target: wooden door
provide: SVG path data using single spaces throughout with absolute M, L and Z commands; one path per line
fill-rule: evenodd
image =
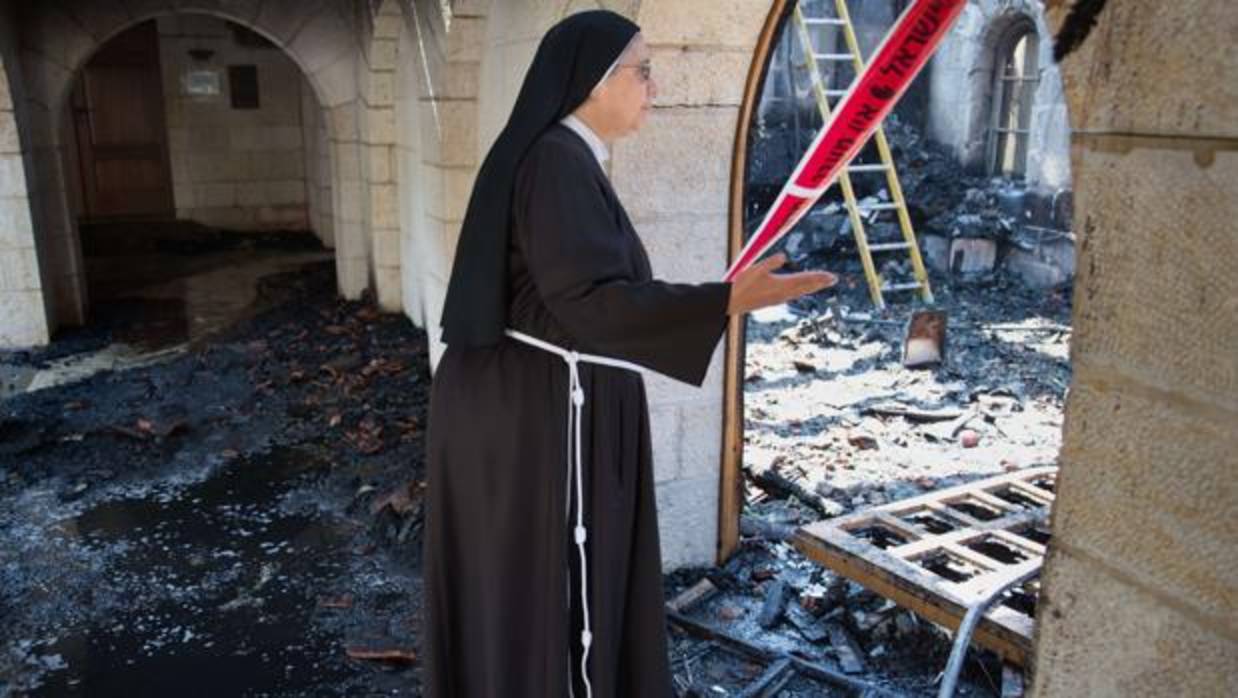
M 138 25 L 110 40 L 84 68 L 75 86 L 72 100 L 81 174 L 85 218 L 141 217 L 174 217 L 174 206 L 169 164 L 157 27 L 153 20 Z

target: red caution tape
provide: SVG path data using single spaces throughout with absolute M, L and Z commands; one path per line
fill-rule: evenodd
M 965 5 L 967 0 L 916 0 L 902 14 L 865 69 L 836 105 L 829 120 L 814 139 L 757 230 L 749 239 L 724 278 L 729 281 L 763 255 L 802 218 L 833 183 L 842 169 L 853 159 L 897 102 L 926 63 Z

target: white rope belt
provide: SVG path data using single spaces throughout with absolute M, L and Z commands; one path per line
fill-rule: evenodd
M 579 555 L 581 574 L 581 603 L 583 616 L 581 673 L 586 689 L 586 697 L 591 698 L 592 692 L 587 665 L 592 638 L 588 596 L 587 558 L 585 548 L 587 533 L 584 524 L 584 503 L 582 477 L 583 458 L 582 451 L 581 421 L 585 395 L 580 379 L 579 363 L 588 363 L 624 369 L 647 374 L 648 369 L 633 363 L 602 356 L 576 352 L 510 329 L 505 334 L 521 342 L 557 355 L 564 359 L 569 369 L 569 404 L 567 429 L 569 441 L 567 464 L 567 504 L 565 509 L 570 515 L 573 472 L 575 473 L 576 513 L 574 539 Z

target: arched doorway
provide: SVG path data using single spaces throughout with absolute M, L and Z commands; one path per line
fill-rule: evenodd
M 904 364 L 904 329 L 917 301 L 898 297 L 883 312 L 867 299 L 847 200 L 828 194 L 782 243 L 793 268 L 829 268 L 844 278 L 837 290 L 733 325 L 729 343 L 720 537 L 722 558 L 737 550 L 741 537 L 806 536 L 801 525 L 855 514 L 1033 466 L 1057 464 L 1065 398 L 1072 376 L 1069 355 L 1074 240 L 1068 211 L 1051 211 L 1069 192 L 1033 190 L 1026 182 L 1042 183 L 1056 175 L 1044 163 L 1067 158 L 1069 131 L 1060 82 L 1044 44 L 1029 40 L 1027 31 L 991 46 L 994 25 L 1009 30 L 1009 3 L 971 3 L 929 70 L 911 88 L 918 98 L 902 105 L 884 123 L 913 225 L 929 258 L 939 243 L 932 280 L 938 308 L 949 313 L 950 355 L 927 372 Z M 731 249 L 738 251 L 824 120 L 815 98 L 813 73 L 824 76 L 823 92 L 843 95 L 855 72 L 810 68 L 814 61 L 841 60 L 834 1 L 797 3 L 816 24 L 792 25 L 796 3 L 775 3 L 764 27 L 745 93 L 732 177 Z M 897 225 L 870 214 L 894 196 L 877 159 L 862 152 L 851 177 L 858 198 L 869 203 L 864 219 L 870 241 L 889 244 L 901 238 Z M 1058 269 L 1064 277 L 1038 286 L 1023 267 L 1024 236 L 1059 235 L 1071 258 Z M 968 138 L 975 132 L 994 134 L 992 153 L 1005 154 L 1002 180 L 975 175 Z M 881 39 L 895 12 L 858 29 L 862 56 Z M 957 115 L 1001 108 L 1004 119 L 979 126 Z M 920 539 L 884 540 L 882 527 L 869 527 L 875 549 L 897 548 Z M 907 270 L 900 260 L 878 261 L 878 270 L 887 279 Z M 990 69 L 994 59 L 986 48 L 1005 51 L 997 81 Z M 875 6 L 898 9 L 896 3 L 847 3 L 870 13 Z M 831 584 L 847 576 L 838 564 L 829 575 Z M 988 407 L 1000 401 L 1011 411 L 999 415 Z M 1032 644 L 1029 631 L 1019 645 L 1025 656 Z M 1049 243 L 1036 242 L 1036 255 L 1048 254 Z M 1034 605 L 1021 610 L 1030 629 Z M 987 415 L 971 423 L 971 410 Z M 857 9 L 850 21 L 866 22 Z
M 49 305 L 49 326 L 82 324 L 86 318 L 87 293 L 77 217 L 83 200 L 81 182 L 72 171 L 80 152 L 70 144 L 74 129 L 68 118 L 75 79 L 108 41 L 130 29 L 161 17 L 207 17 L 201 22 L 230 22 L 289 60 L 308 86 L 306 98 L 289 107 L 305 114 L 314 132 L 310 137 L 287 130 L 273 140 L 306 141 L 309 146 L 298 176 L 283 180 L 286 184 L 260 188 L 211 186 L 220 182 L 193 182 L 177 191 L 173 177 L 173 200 L 179 193 L 185 209 L 245 209 L 240 198 L 272 210 L 270 195 L 297 203 L 335 252 L 339 291 L 354 299 L 369 285 L 371 260 L 364 232 L 364 190 L 359 164 L 360 139 L 354 17 L 331 7 L 307 14 L 295 7 L 265 6 L 258 2 L 232 3 L 226 12 L 217 5 L 187 3 L 174 13 L 171 8 L 136 11 L 121 2 L 97 3 L 75 2 L 55 6 L 27 5 L 18 12 L 22 46 L 21 62 L 28 95 L 33 172 L 32 208 L 40 242 L 40 265 L 49 272 L 43 289 Z M 199 53 L 205 65 L 198 77 L 210 83 L 208 73 L 226 74 L 229 66 L 209 66 L 214 56 Z M 218 128 L 213 136 L 198 131 L 199 144 L 208 148 L 212 138 L 221 138 Z M 234 76 L 228 75 L 222 82 L 247 80 L 244 63 Z M 276 157 L 254 167 L 286 167 Z M 217 158 L 213 166 L 224 169 L 237 167 Z M 187 46 L 178 60 L 195 61 Z M 207 85 L 190 85 L 188 89 L 212 89 Z M 270 133 L 256 145 L 269 145 Z M 184 87 L 178 80 L 171 83 L 178 91 Z M 180 77 L 190 78 L 190 65 Z

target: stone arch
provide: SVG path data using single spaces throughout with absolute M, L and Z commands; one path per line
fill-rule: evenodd
M 744 347 L 745 322 L 733 317 L 727 330 L 723 406 L 722 453 L 720 474 L 718 530 L 718 561 L 726 560 L 738 549 L 740 518 L 743 506 L 743 482 L 742 477 L 744 434 L 743 413 Z M 744 209 L 747 163 L 746 134 L 755 122 L 766 75 L 775 50 L 780 29 L 793 6 L 785 0 L 775 0 L 766 17 L 755 45 L 745 84 L 738 120 L 731 172 L 728 229 L 728 259 L 735 258 L 745 243 Z
M 27 97 L 35 195 L 31 196 L 37 236 L 40 240 L 40 264 L 50 272 L 43 289 L 49 299 L 48 324 L 53 329 L 60 324 L 79 324 L 85 321 L 86 303 L 84 276 L 75 218 L 71 214 L 70 178 L 65 174 L 62 116 L 72 82 L 82 67 L 103 44 L 127 28 L 165 14 L 204 13 L 239 24 L 269 39 L 302 70 L 315 94 L 328 130 L 331 190 L 330 243 L 334 244 L 340 292 L 348 298 L 358 298 L 370 281 L 369 246 L 364 236 L 363 197 L 361 170 L 356 17 L 344 11 L 344 5 L 319 0 L 310 6 L 293 0 L 196 0 L 153 2 L 110 0 L 69 0 L 60 4 L 29 3 L 18 14 L 22 73 L 28 88 Z
M 1189 41 L 1182 41 L 1182 7 L 1148 8 L 1109 3 L 1083 47 L 1064 61 L 1064 82 L 1074 127 L 1071 155 L 1079 199 L 1074 214 L 1080 260 L 1073 307 L 1072 377 L 1063 432 L 1062 461 L 1037 620 L 1034 696 L 1121 695 L 1135 691 L 1189 695 L 1233 692 L 1232 669 L 1238 635 L 1228 574 L 1235 564 L 1233 453 L 1238 444 L 1232 426 L 1238 413 L 1238 366 L 1230 349 L 1238 338 L 1238 290 L 1226 264 L 1238 251 L 1231 221 L 1238 213 L 1238 102 L 1233 88 L 1215 82 L 1238 67 L 1229 46 L 1238 18 L 1219 2 L 1192 5 Z M 740 119 L 742 131 L 750 117 L 762 69 L 756 60 Z M 1167 351 L 1161 318 L 1174 318 L 1174 337 L 1188 338 Z M 1055 25 L 1063 21 L 1074 5 L 1063 1 L 1047 3 Z M 777 2 L 765 29 L 771 31 L 782 2 Z M 732 244 L 739 243 L 741 231 L 732 224 Z M 1178 273 L 1162 271 L 1170 259 Z
M 399 190 L 399 241 L 402 259 L 400 286 L 402 308 L 414 323 L 430 331 L 439 313 L 431 302 L 433 286 L 446 286 L 446 272 L 452 263 L 442 252 L 442 236 L 436 223 L 431 217 L 432 199 L 429 183 L 439 181 L 436 170 L 428 163 L 437 157 L 442 125 L 432 95 L 433 76 L 429 74 L 428 49 L 425 40 L 429 31 L 418 12 L 403 18 L 398 31 L 396 53 L 398 57 L 393 90 L 396 132 L 391 165 Z

